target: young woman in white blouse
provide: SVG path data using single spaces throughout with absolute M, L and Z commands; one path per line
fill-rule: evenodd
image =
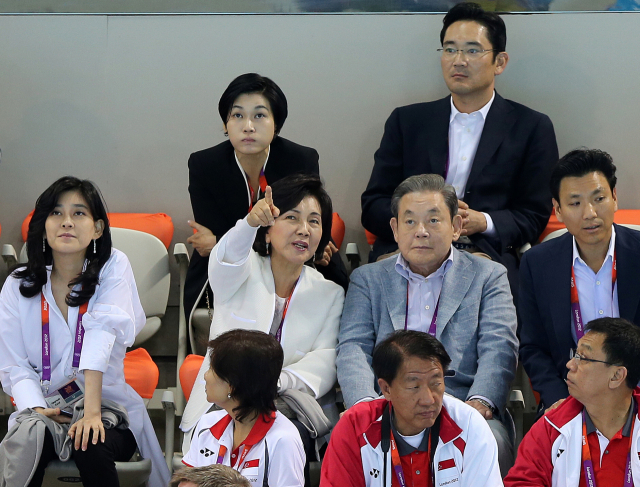
M 126 256 L 112 247 L 106 209 L 98 189 L 89 181 L 64 176 L 50 186 L 38 199 L 29 227 L 27 242 L 28 263 L 15 270 L 7 279 L 0 294 L 0 378 L 4 391 L 13 397 L 18 410 L 9 418 L 9 430 L 16 424 L 16 415 L 28 408 L 61 424 L 68 424 L 75 400 L 84 397 L 84 416 L 69 427 L 68 434 L 74 441 L 72 458 L 76 461 L 84 486 L 119 486 L 114 461 L 128 461 L 138 447 L 143 457 L 152 459 L 153 469 L 149 484 L 154 487 L 167 486 L 169 473 L 142 399 L 124 380 L 123 363 L 125 352 L 145 323 L 145 316 L 140 303 L 132 271 Z M 130 422 L 129 429 L 104 429 L 100 408 L 104 398 L 126 408 Z M 28 486 L 41 486 L 46 464 L 55 457 L 53 437 L 47 429 L 39 463 Z
M 214 247 L 209 262 L 209 278 L 214 297 L 214 314 L 210 331 L 210 340 L 231 329 L 257 330 L 273 335 L 281 344 L 284 354 L 284 366 L 279 379 L 279 392 L 292 388 L 306 392 L 319 399 L 333 389 L 336 381 L 335 363 L 338 328 L 344 300 L 344 291 L 339 285 L 327 280 L 313 268 L 305 265 L 323 251 L 331 236 L 332 204 L 317 175 L 294 175 L 283 178 L 267 188 L 264 199 L 259 200 L 245 218 L 239 221 Z M 197 379 L 180 424 L 184 432 L 190 431 L 198 420 L 211 407 Z M 201 382 L 210 362 L 206 357 L 198 375 Z M 302 427 L 294 421 L 304 435 Z

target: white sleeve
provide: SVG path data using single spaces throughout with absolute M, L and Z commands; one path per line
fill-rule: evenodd
M 483 487 L 494 487 L 503 486 L 498 461 L 498 450 L 496 441 L 492 432 L 486 421 L 477 410 L 473 410 L 467 426 L 468 432 L 466 446 L 463 457 L 463 465 L 460 485 L 466 486 Z
M 270 447 L 270 454 L 268 472 L 268 485 L 282 487 L 303 487 L 305 483 L 304 476 L 304 467 L 306 456 L 299 434 L 296 431 L 294 435 L 283 436 L 279 438 L 275 445 Z
M 126 347 L 130 347 L 146 322 L 145 314 L 140 302 L 131 266 L 125 254 L 115 249 L 101 272 L 99 283 L 89 305 L 89 309 L 83 318 L 82 323 L 85 330 L 82 353 L 79 366 L 79 370 L 96 370 L 104 373 L 107 369 L 113 345 L 116 341 Z
M 491 216 L 487 213 L 481 213 L 485 216 L 486 220 L 487 227 L 485 231 L 481 232 L 483 234 L 492 237 L 497 235 L 497 231 L 494 224 Z
M 215 246 L 209 259 L 208 274 L 210 284 L 216 301 L 223 302 L 231 298 L 252 273 L 252 247 L 258 228 L 250 227 L 245 218 L 237 222 L 235 226 L 226 233 Z
M 19 290 L 20 281 L 10 275 L 6 280 L 0 292 L 0 381 L 5 392 L 13 398 L 18 411 L 28 408 L 41 407 L 47 407 L 40 385 L 41 378 L 29 361 L 27 351 L 25 347 L 25 340 L 40 340 L 42 337 L 25 337 L 20 314 L 20 302 L 22 300 L 25 310 L 29 303 L 26 298 L 21 296 Z

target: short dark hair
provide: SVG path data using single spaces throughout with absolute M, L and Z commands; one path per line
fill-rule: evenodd
M 267 415 L 277 410 L 274 403 L 277 393 L 277 382 L 282 369 L 284 357 L 281 345 L 273 336 L 259 331 L 235 329 L 224 333 L 209 342 L 210 353 L 210 366 L 215 374 L 230 385 L 232 397 L 240 404 L 236 409 L 236 419 L 240 421 L 260 415 Z
M 251 485 L 248 479 L 243 476 L 236 470 L 228 466 L 220 464 L 214 464 L 202 467 L 186 467 L 182 468 L 175 473 L 171 479 L 169 487 L 178 487 L 181 482 L 186 481 L 192 482 L 199 487 L 250 487 Z
M 487 12 L 477 3 L 464 2 L 456 5 L 451 8 L 445 16 L 443 20 L 443 27 L 440 34 L 441 45 L 443 45 L 444 38 L 447 30 L 453 23 L 460 21 L 472 21 L 484 26 L 487 30 L 487 36 L 493 50 L 493 57 L 494 63 L 498 54 L 505 51 L 507 42 L 506 27 L 502 18 L 497 14 L 493 12 Z
M 627 370 L 626 384 L 632 390 L 637 386 L 640 381 L 640 327 L 627 320 L 620 318 L 613 318 L 608 317 L 592 320 L 586 326 L 587 332 L 598 333 L 604 335 L 603 348 L 607 358 L 607 362 L 617 365 L 624 366 Z
M 399 206 L 401 198 L 408 194 L 428 191 L 441 193 L 443 197 L 450 214 L 451 220 L 458 214 L 458 199 L 454 187 L 446 182 L 442 176 L 435 174 L 423 174 L 411 176 L 398 185 L 392 196 L 390 205 L 392 214 L 396 219 L 398 218 Z
M 385 380 L 388 384 L 392 383 L 406 358 L 415 357 L 425 360 L 437 360 L 443 368 L 443 372 L 446 372 L 451 360 L 443 345 L 434 337 L 427 333 L 411 330 L 399 330 L 391 334 L 375 347 L 372 359 L 372 367 L 375 374 L 378 378 Z
M 564 178 L 571 177 L 582 177 L 593 172 L 599 172 L 606 178 L 612 192 L 616 185 L 617 179 L 616 174 L 616 167 L 611 156 L 606 152 L 596 149 L 579 148 L 571 151 L 564 156 L 558 161 L 553 170 L 550 181 L 550 189 L 553 197 L 560 205 L 560 199 L 559 195 L 561 182 Z
M 263 95 L 269 103 L 271 112 L 273 115 L 276 135 L 279 133 L 288 115 L 288 107 L 286 97 L 278 85 L 269 78 L 260 75 L 256 73 L 247 73 L 237 77 L 231 82 L 222 95 L 219 101 L 218 108 L 221 119 L 225 125 L 228 121 L 234 104 L 238 97 L 244 94 L 250 94 L 255 93 Z
M 53 257 L 51 248 L 45 238 L 43 251 L 43 238 L 46 221 L 62 195 L 68 192 L 78 192 L 86 202 L 93 221 L 102 220 L 103 224 L 102 236 L 96 240 L 96 252 L 93 252 L 93 246 L 89 245 L 85 252 L 85 257 L 88 262 L 83 272 L 69 284 L 74 285 L 80 284 L 81 288 L 70 292 L 65 300 L 68 306 L 76 307 L 89 301 L 93 295 L 98 284 L 100 271 L 111 255 L 112 243 L 106 205 L 99 189 L 93 182 L 70 176 L 64 176 L 56 181 L 43 192 L 37 199 L 34 211 L 29 224 L 27 236 L 27 250 L 28 262 L 20 266 L 14 273 L 15 277 L 22 280 L 20 287 L 20 291 L 23 296 L 29 298 L 35 296 L 40 293 L 47 280 L 47 273 L 46 266 L 52 264 Z
M 273 202 L 279 210 L 281 215 L 293 209 L 305 198 L 309 196 L 315 198 L 320 207 L 322 234 L 315 256 L 316 260 L 321 257 L 331 237 L 333 212 L 331 199 L 324 188 L 319 176 L 311 174 L 295 174 L 281 179 L 271 185 Z M 261 256 L 267 256 L 266 234 L 269 227 L 260 227 L 257 232 L 253 248 Z

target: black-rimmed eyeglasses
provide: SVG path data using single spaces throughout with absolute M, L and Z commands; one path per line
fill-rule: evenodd
M 612 363 L 605 361 L 587 358 L 577 352 L 576 349 L 571 349 L 570 352 L 570 360 L 575 360 L 579 363 L 578 364 L 582 361 L 583 362 L 589 362 L 602 363 L 610 366 L 617 365 Z

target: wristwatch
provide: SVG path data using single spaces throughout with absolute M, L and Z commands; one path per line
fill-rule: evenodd
M 491 404 L 487 401 L 483 399 L 479 398 L 475 397 L 477 398 L 470 399 L 478 402 L 487 408 L 493 413 L 495 413 L 495 408 L 491 406 Z

